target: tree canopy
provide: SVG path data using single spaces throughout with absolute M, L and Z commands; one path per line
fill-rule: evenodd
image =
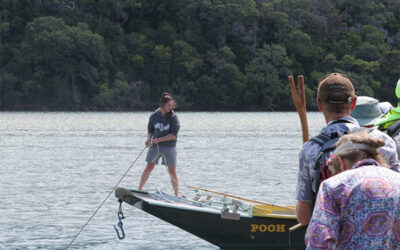
M 168 91 L 173 95 L 182 110 L 294 110 L 287 75 L 304 75 L 306 84 L 307 105 L 310 110 L 317 108 L 314 100 L 319 79 L 332 71 L 347 74 L 355 86 L 357 95 L 367 95 L 396 105 L 395 84 L 400 76 L 400 3 L 394 0 L 184 0 L 1 0 L 0 8 L 0 110 L 147 110 L 156 107 L 161 92 Z

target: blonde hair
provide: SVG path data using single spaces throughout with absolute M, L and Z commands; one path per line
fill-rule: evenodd
M 340 157 L 348 160 L 354 165 L 355 163 L 364 159 L 370 158 L 375 160 L 382 166 L 387 167 L 387 164 L 378 151 L 378 148 L 384 146 L 385 142 L 381 139 L 376 138 L 370 135 L 365 131 L 359 131 L 345 135 L 340 138 L 335 147 L 338 148 L 344 143 L 349 142 L 366 145 L 366 147 L 362 149 L 358 148 L 350 149 L 335 156 L 329 160 L 328 165 L 329 169 L 333 175 L 337 174 L 341 172 L 340 163 L 337 157 Z

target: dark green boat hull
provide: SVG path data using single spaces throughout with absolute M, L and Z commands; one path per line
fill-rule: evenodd
M 225 219 L 221 218 L 221 214 L 206 212 L 195 210 L 182 209 L 174 207 L 163 206 L 152 204 L 140 198 L 140 196 L 135 196 L 135 193 L 140 194 L 144 193 L 133 190 L 131 196 L 124 196 L 122 200 L 131 205 L 133 205 L 154 216 L 172 224 L 215 245 L 223 249 L 305 249 L 304 238 L 306 227 L 302 227 L 290 233 L 289 228 L 297 224 L 297 220 L 290 218 L 262 217 L 257 216 L 251 217 L 242 217 L 238 220 Z

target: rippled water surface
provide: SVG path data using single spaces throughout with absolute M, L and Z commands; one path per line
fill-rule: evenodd
M 2 199 L 0 206 L 0 249 L 65 249 L 71 241 L 100 205 L 143 149 L 149 112 L 99 113 L 50 113 L 1 112 L 0 117 L 0 192 Z M 226 112 L 205 113 L 178 112 L 181 128 L 178 138 L 178 171 L 181 191 L 189 196 L 195 195 L 186 185 L 198 186 L 262 201 L 283 204 L 294 204 L 298 156 L 302 141 L 300 122 L 296 112 L 277 113 L 259 112 L 230 113 Z M 118 204 L 113 193 L 74 241 L 70 249 L 219 249 L 213 245 L 127 204 L 123 204 L 124 219 L 125 239 L 119 241 L 113 228 L 118 222 L 117 215 Z M 157 165 L 144 189 L 161 189 L 172 194 L 172 190 L 165 166 Z M 145 162 L 145 150 L 119 186 L 129 188 L 137 188 Z M 308 121 L 311 135 L 316 135 L 324 123 L 322 113 L 308 113 Z

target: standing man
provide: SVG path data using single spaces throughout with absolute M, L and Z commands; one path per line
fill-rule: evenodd
M 324 77 L 320 82 L 318 87 L 316 100 L 319 109 L 323 114 L 327 125 L 320 132 L 327 135 L 335 134 L 339 137 L 360 127 L 356 120 L 350 116 L 351 110 L 355 107 L 357 99 L 353 85 L 349 79 L 345 75 L 337 73 L 333 73 Z M 303 225 L 307 225 L 311 218 L 315 200 L 319 185 L 321 168 L 316 166 L 321 149 L 321 144 L 316 143 L 313 139 L 304 144 L 299 156 L 299 167 L 297 189 L 297 200 L 296 213 L 298 221 Z M 397 162 L 397 155 L 395 143 L 389 136 L 377 130 L 373 130 L 370 134 L 385 141 L 385 146 L 379 151 L 390 166 Z

